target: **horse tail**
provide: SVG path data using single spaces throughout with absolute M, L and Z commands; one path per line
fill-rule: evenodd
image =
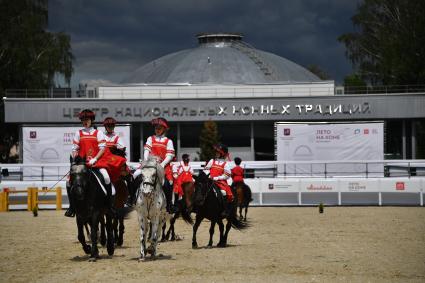
M 238 219 L 237 214 L 237 207 L 238 206 L 234 205 L 229 218 L 232 228 L 236 229 L 237 230 L 243 230 L 250 227 L 248 226 L 250 226 L 248 222 L 243 222 Z
M 191 225 L 193 225 L 193 220 L 190 214 L 187 210 L 188 209 L 182 209 L 181 214 L 182 217 L 185 222 Z

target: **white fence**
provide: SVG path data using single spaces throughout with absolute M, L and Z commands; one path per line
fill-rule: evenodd
M 425 160 L 389 160 L 384 161 L 364 161 L 300 162 L 256 161 L 241 164 L 245 169 L 245 181 L 250 186 L 253 193 L 253 200 L 252 205 L 265 206 L 291 206 L 314 205 L 321 203 L 328 205 L 424 205 L 425 183 Z M 65 188 L 66 173 L 69 169 L 69 164 L 0 164 L 0 168 L 9 170 L 9 176 L 4 176 L 0 183 L 0 191 L 5 188 L 18 190 L 33 186 L 49 188 L 55 185 Z M 357 163 L 359 168 L 364 168 L 355 172 L 348 172 L 343 176 L 336 176 L 330 171 L 325 170 L 319 174 L 315 171 L 296 174 L 278 171 L 278 165 L 284 164 L 293 166 L 311 164 L 314 168 L 318 163 L 324 168 L 330 168 L 336 164 L 343 164 L 345 163 Z M 382 164 L 384 171 L 383 177 L 373 177 L 368 168 L 371 168 L 370 164 Z M 23 168 L 32 166 L 39 168 L 40 174 L 36 176 L 25 176 Z M 193 162 L 192 167 L 196 170 L 201 170 L 205 164 L 204 162 Z M 55 168 L 55 174 L 46 176 L 42 173 L 48 168 Z M 68 203 L 65 190 L 63 190 L 63 206 L 67 207 Z M 11 209 L 23 209 L 18 206 L 12 206 Z M 132 167 L 138 163 L 130 163 Z M 40 208 L 51 208 L 47 206 Z

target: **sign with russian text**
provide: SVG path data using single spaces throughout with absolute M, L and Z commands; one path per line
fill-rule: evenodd
M 38 127 L 24 126 L 22 129 L 22 138 L 23 142 L 22 146 L 23 150 L 23 164 L 38 164 L 61 163 L 69 163 L 69 159 L 72 149 L 73 139 L 75 134 L 82 127 L 59 127 L 55 126 L 49 127 Z M 69 167 L 61 168 L 58 172 L 58 168 L 47 167 L 41 172 L 41 167 L 25 167 L 24 176 L 28 179 L 38 179 L 42 172 L 47 181 L 57 179 L 58 175 L 65 174 L 69 169 Z M 130 126 L 117 126 L 115 130 L 123 140 L 126 145 L 126 152 L 127 156 L 130 156 Z M 104 131 L 103 126 L 98 129 Z
M 299 161 L 299 164 L 293 164 L 279 165 L 279 174 L 302 176 L 357 176 L 361 175 L 366 176 L 383 176 L 383 164 L 369 164 L 349 161 L 358 161 L 383 160 L 384 156 L 383 127 L 383 122 L 376 122 L 374 123 L 276 123 L 276 155 L 278 161 L 290 161 L 294 162 Z M 308 161 L 328 161 L 328 164 L 320 163 L 313 164 Z M 332 163 L 332 161 L 338 161 L 338 163 Z M 348 161 L 342 163 L 339 161 Z

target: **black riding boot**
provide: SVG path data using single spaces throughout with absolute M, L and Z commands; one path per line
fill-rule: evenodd
M 106 185 L 105 188 L 107 192 L 107 197 L 106 202 L 107 200 L 107 212 L 111 217 L 115 217 L 116 213 L 115 208 L 115 197 L 116 196 L 112 195 L 112 183 L 110 183 Z
M 167 213 L 171 213 L 170 214 L 174 213 L 172 207 L 173 207 L 172 200 L 172 188 L 168 180 L 165 180 L 163 187 L 163 189 L 166 199 L 166 209 Z
M 176 193 L 174 193 L 174 201 L 173 205 L 171 209 L 172 213 L 176 213 L 179 212 L 179 195 Z
M 126 177 L 128 193 L 128 197 L 125 204 L 125 207 L 131 207 L 133 206 L 135 202 L 136 186 L 135 181 L 130 174 L 129 177 Z
M 69 202 L 69 206 L 64 215 L 67 217 L 73 217 L 75 216 L 75 212 L 73 200 L 70 190 L 72 188 L 67 184 L 66 186 L 67 194 Z

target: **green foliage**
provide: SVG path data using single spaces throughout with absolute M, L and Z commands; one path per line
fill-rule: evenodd
M 313 64 L 311 64 L 306 67 L 310 72 L 314 74 L 322 80 L 330 80 L 331 78 L 329 74 L 318 66 Z
M 13 0 L 0 0 L 0 93 L 7 89 L 40 88 L 44 89 L 53 87 L 55 75 L 62 75 L 69 86 L 71 76 L 73 71 L 72 62 L 74 58 L 71 52 L 70 37 L 64 33 L 54 33 L 46 31 L 47 23 L 47 1 Z
M 367 85 L 365 81 L 361 79 L 361 77 L 357 74 L 350 74 L 352 75 L 347 75 L 344 79 L 344 86 L 347 87 L 366 87 Z
M 425 39 L 425 1 L 415 0 L 365 0 L 358 6 L 357 13 L 351 19 L 357 31 L 341 35 L 338 40 L 346 45 L 346 54 L 362 78 L 373 85 L 380 84 L 393 84 L 397 85 L 414 84 L 423 84 L 425 80 Z
M 199 158 L 202 161 L 207 161 L 207 162 L 211 159 L 215 157 L 215 152 L 213 148 L 214 145 L 220 142 L 220 137 L 218 131 L 217 124 L 213 121 L 205 121 L 202 128 L 200 138 L 199 136 L 200 142 L 200 152 L 198 152 Z

